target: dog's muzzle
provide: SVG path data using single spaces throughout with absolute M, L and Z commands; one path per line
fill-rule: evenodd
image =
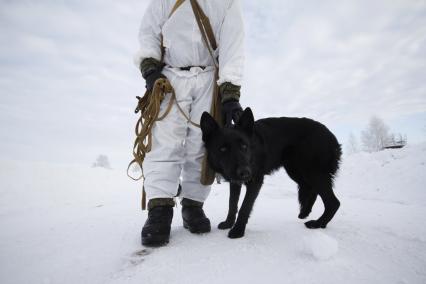
M 243 167 L 239 167 L 236 172 L 238 179 L 244 182 L 250 180 L 251 176 L 251 171 L 249 167 L 247 166 Z

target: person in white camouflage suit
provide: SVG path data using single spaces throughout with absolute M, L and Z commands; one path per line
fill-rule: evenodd
M 185 1 L 171 16 L 169 16 L 177 0 L 152 0 L 144 15 L 139 34 L 140 49 L 135 60 L 146 82 L 146 90 L 152 90 L 154 83 L 157 79 L 167 77 L 175 91 L 178 103 L 194 122 L 199 122 L 203 112 L 211 109 L 214 84 L 218 83 L 224 119 L 229 125 L 232 119 L 236 120 L 241 108 L 239 102 L 244 60 L 244 30 L 240 0 L 197 0 L 200 6 L 209 19 L 217 42 L 217 49 L 213 52 L 219 63 L 219 80 L 215 82 L 215 67 L 198 26 L 189 0 Z M 177 195 L 178 187 L 181 187 L 183 225 L 193 233 L 205 233 L 211 230 L 210 222 L 203 210 L 203 204 L 210 192 L 210 186 L 205 186 L 200 183 L 201 167 L 204 151 L 200 129 L 188 123 L 177 107 L 173 107 L 165 119 L 155 123 L 152 132 L 152 150 L 146 155 L 144 163 L 145 189 L 148 200 L 148 218 L 142 230 L 142 245 L 160 245 L 168 243 L 174 203 L 173 198 Z M 171 96 L 167 95 L 160 108 L 162 113 L 167 106 Z M 161 36 L 165 50 L 163 62 L 161 62 Z

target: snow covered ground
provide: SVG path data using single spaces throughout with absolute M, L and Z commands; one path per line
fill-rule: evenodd
M 140 186 L 126 177 L 124 169 L 110 170 L 98 168 L 2 161 L 0 165 L 0 283 L 231 283 L 339 283 L 426 283 L 426 143 L 399 150 L 389 150 L 373 154 L 361 153 L 345 157 L 336 184 L 335 192 L 343 205 L 327 229 L 314 231 L 304 228 L 302 220 L 297 220 L 298 208 L 295 184 L 282 172 L 267 179 L 256 204 L 244 238 L 232 240 L 226 237 L 227 232 L 216 229 L 216 225 L 226 216 L 228 194 L 227 185 L 215 185 L 205 207 L 214 227 L 211 233 L 204 235 L 192 235 L 181 226 L 180 206 L 175 211 L 171 241 L 168 246 L 155 249 L 143 248 L 140 244 L 140 231 L 147 214 L 140 211 Z M 322 203 L 318 201 L 311 216 L 317 218 L 322 212 Z

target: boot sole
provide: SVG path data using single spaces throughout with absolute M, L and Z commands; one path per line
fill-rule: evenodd
M 189 230 L 191 233 L 198 234 L 207 233 L 211 231 L 211 227 L 210 223 L 205 223 L 201 224 L 196 228 L 191 226 L 185 221 L 183 221 L 183 226 L 184 228 Z
M 165 245 L 169 243 L 169 235 L 156 235 L 154 236 L 150 236 L 142 237 L 142 238 L 141 242 L 143 246 L 147 246 L 156 247 Z

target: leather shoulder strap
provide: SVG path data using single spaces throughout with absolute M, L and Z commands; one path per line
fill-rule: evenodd
M 200 20 L 204 28 L 207 35 L 209 41 L 211 45 L 214 50 L 217 48 L 217 45 L 212 27 L 208 17 L 206 15 L 199 4 L 197 0 L 191 0 L 191 5 L 193 2 L 193 10 L 195 6 L 195 8 L 198 13 L 198 17 Z
M 190 0 L 193 11 L 198 25 L 204 41 L 212 58 L 217 70 L 219 66 L 217 58 L 214 55 L 214 51 L 217 47 L 217 44 L 211 24 L 208 17 L 206 15 L 197 1 L 198 0 Z M 174 5 L 168 17 L 170 18 L 176 11 L 186 0 L 177 0 Z M 164 60 L 165 48 L 163 42 L 163 37 L 161 34 L 161 62 L 165 61 Z
M 217 43 L 215 39 L 214 33 L 210 22 L 208 17 L 206 15 L 197 1 L 198 0 L 190 0 L 191 5 L 198 25 L 204 41 L 212 58 L 216 68 L 217 70 L 219 66 L 217 58 L 214 55 L 214 51 L 217 47 Z
M 185 1 L 186 0 L 177 0 L 174 5 L 168 17 L 170 18 L 174 13 Z

